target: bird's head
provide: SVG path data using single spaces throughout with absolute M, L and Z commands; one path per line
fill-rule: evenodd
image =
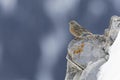
M 79 25 L 75 20 L 71 20 L 69 23 L 70 26 L 74 26 Z

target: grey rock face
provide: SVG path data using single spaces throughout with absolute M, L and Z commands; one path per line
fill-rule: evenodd
M 120 28 L 120 17 L 116 16 L 112 16 L 110 23 L 110 25 L 106 30 L 105 28 L 105 33 L 102 35 L 95 34 L 89 35 L 87 35 L 78 39 L 74 39 L 69 43 L 68 48 L 68 53 L 66 59 L 68 60 L 67 65 L 67 70 L 65 80 L 97 80 L 97 77 L 96 76 L 99 70 L 99 67 L 103 64 L 109 59 L 108 50 L 109 48 L 112 44 L 116 38 L 119 30 Z

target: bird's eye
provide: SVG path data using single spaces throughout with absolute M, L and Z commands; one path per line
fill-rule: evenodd
M 74 22 L 70 22 L 70 24 L 74 24 Z

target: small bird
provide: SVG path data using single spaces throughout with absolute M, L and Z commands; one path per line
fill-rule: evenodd
M 80 38 L 87 35 L 91 35 L 93 34 L 86 29 L 80 25 L 74 20 L 70 21 L 69 24 L 70 28 L 69 29 L 71 34 L 76 38 Z

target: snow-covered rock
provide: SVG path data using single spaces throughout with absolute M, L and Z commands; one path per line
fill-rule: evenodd
M 79 39 L 74 39 L 69 43 L 68 48 L 68 52 L 67 57 L 66 57 L 68 62 L 67 63 L 67 70 L 65 80 L 97 80 L 99 78 L 99 79 L 100 80 L 104 80 L 102 79 L 101 79 L 97 76 L 100 75 L 103 77 L 104 76 L 100 74 L 103 74 L 105 70 L 101 71 L 104 68 L 100 68 L 105 62 L 110 61 L 107 59 L 111 59 L 111 54 L 109 57 L 109 53 L 114 52 L 114 54 L 117 53 L 116 54 L 120 52 L 118 48 L 118 50 L 112 48 L 114 47 L 111 47 L 115 44 L 119 44 L 114 41 L 118 40 L 116 38 L 118 34 L 120 27 L 120 17 L 116 16 L 114 16 L 111 18 L 110 25 L 106 30 L 105 28 L 105 33 L 102 35 L 92 34 L 94 35 L 85 35 L 87 36 Z M 119 64 L 118 63 L 119 57 L 118 57 L 116 58 L 115 58 L 117 63 L 115 65 Z M 113 80 L 113 79 L 103 79 L 106 80 Z M 112 66 L 114 65 L 109 65 L 109 67 Z M 120 65 L 116 67 L 120 67 Z M 120 46 L 120 40 L 119 43 Z M 111 70 L 109 69 L 108 69 L 109 71 Z M 114 80 L 117 80 L 115 78 Z M 114 43 L 113 45 L 113 41 L 114 42 Z M 116 50 L 117 52 L 115 52 Z M 117 74 L 116 76 L 118 76 Z M 117 69 L 116 70 L 117 72 Z M 118 47 L 119 48 L 119 46 Z

